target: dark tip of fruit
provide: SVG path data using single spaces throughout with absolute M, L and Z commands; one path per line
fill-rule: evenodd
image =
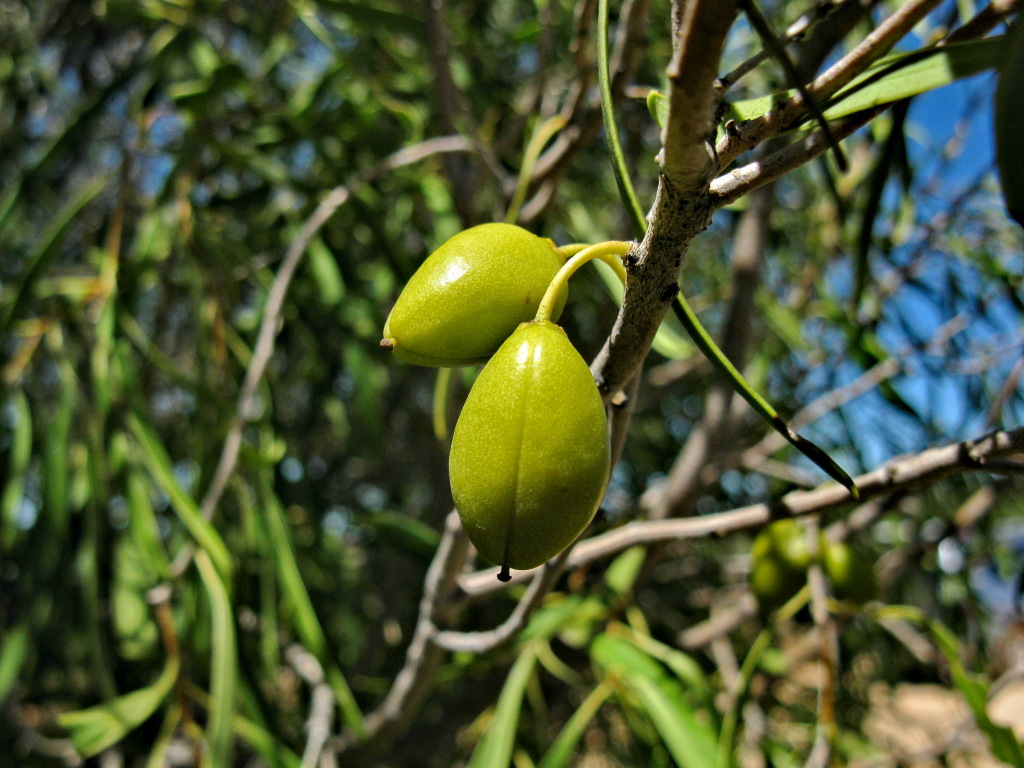
M 502 582 L 509 582 L 511 578 L 510 570 L 508 565 L 502 565 L 500 570 L 497 576 L 498 580 Z
M 380 341 L 379 346 L 383 349 L 387 351 L 392 351 L 395 345 L 393 340 L 389 338 L 385 338 Z

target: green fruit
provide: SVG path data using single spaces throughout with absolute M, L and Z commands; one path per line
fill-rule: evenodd
M 752 547 L 751 589 L 763 610 L 773 610 L 781 606 L 797 593 L 807 582 L 807 570 L 811 561 L 805 530 L 796 519 L 783 519 L 770 524 L 755 537 Z
M 610 456 L 605 409 L 589 369 L 561 328 L 548 321 L 522 323 L 487 363 L 474 384 L 455 427 L 450 456 L 451 488 L 463 527 L 483 558 L 503 567 L 499 579 L 508 580 L 508 568 L 527 569 L 541 565 L 571 544 L 591 521 L 603 496 L 608 479 Z
M 877 598 L 879 590 L 878 582 L 871 563 L 859 555 L 849 546 L 842 542 L 828 542 L 823 548 L 823 568 L 831 583 L 835 597 L 840 600 L 847 600 L 858 604 L 862 604 Z
M 430 366 L 462 366 L 485 362 L 520 323 L 532 320 L 550 282 L 565 262 L 551 241 L 510 224 L 490 223 L 470 228 L 449 239 L 427 258 L 405 286 L 385 324 L 381 345 L 406 362 Z M 564 288 L 559 295 L 552 312 L 552 320 L 557 320 L 568 295 Z

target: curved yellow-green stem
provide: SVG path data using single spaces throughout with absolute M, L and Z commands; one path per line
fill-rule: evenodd
M 582 266 L 594 258 L 615 257 L 620 257 L 626 253 L 631 244 L 623 241 L 609 241 L 585 247 L 570 257 L 551 281 L 540 303 L 535 318 L 535 322 L 549 321 L 556 299 L 569 278 Z
M 433 428 L 435 436 L 443 445 L 448 439 L 447 411 L 451 387 L 452 368 L 448 367 L 438 367 L 433 400 Z

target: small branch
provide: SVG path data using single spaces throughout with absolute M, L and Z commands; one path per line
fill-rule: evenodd
M 741 625 L 757 615 L 758 608 L 756 600 L 750 592 L 745 592 L 735 605 L 731 606 L 727 609 L 712 615 L 708 620 L 680 632 L 677 636 L 676 642 L 682 649 L 695 650 L 708 645 L 717 638 L 728 634 Z
M 203 516 L 209 520 L 213 515 L 236 465 L 241 445 L 243 427 L 251 418 L 257 387 L 265 372 L 273 353 L 275 340 L 280 328 L 281 314 L 290 284 L 309 244 L 327 221 L 348 199 L 354 190 L 386 173 L 441 153 L 466 152 L 471 149 L 469 141 L 460 136 L 448 136 L 428 140 L 399 150 L 348 186 L 337 186 L 325 196 L 313 213 L 302 225 L 286 252 L 269 291 L 251 360 L 246 372 L 238 402 L 213 478 L 201 504 Z
M 441 631 L 434 637 L 434 641 L 438 646 L 450 651 L 468 651 L 476 653 L 484 653 L 495 649 L 513 640 L 526 625 L 531 617 L 562 572 L 570 550 L 566 550 L 540 568 L 534 571 L 534 577 L 529 587 L 507 620 L 493 630 L 476 632 Z
M 846 0 L 842 2 L 822 2 L 817 4 L 812 12 L 805 14 L 786 28 L 782 44 L 787 45 L 802 40 L 815 26 L 830 16 L 841 7 L 849 5 L 860 5 L 861 0 Z M 770 55 L 768 48 L 764 47 L 729 73 L 719 78 L 716 85 L 722 95 L 740 79 L 765 61 Z
M 763 503 L 702 517 L 631 523 L 581 542 L 570 554 L 566 567 L 572 569 L 610 557 L 632 546 L 722 535 L 734 531 L 763 525 L 774 519 L 825 512 L 849 505 L 852 499 L 845 488 L 833 482 L 809 491 L 793 491 L 771 504 Z M 896 459 L 855 479 L 863 500 L 937 481 L 952 475 L 970 471 L 988 472 L 1001 459 L 1024 451 L 1024 428 L 1011 431 L 998 431 L 977 439 L 954 443 Z M 463 593 L 477 597 L 505 587 L 495 582 L 496 568 L 465 575 L 457 583 Z M 513 572 L 513 582 L 532 578 L 533 571 Z
M 359 742 L 347 736 L 341 737 L 334 746 L 336 752 L 341 753 L 360 746 L 375 750 L 383 749 L 415 715 L 430 689 L 437 668 L 444 655 L 444 650 L 433 642 L 438 626 L 443 623 L 450 611 L 449 597 L 454 590 L 457 576 L 469 552 L 469 542 L 460 525 L 457 514 L 453 511 L 447 516 L 441 541 L 426 574 L 416 627 L 406 655 L 405 663 L 395 678 L 389 691 L 379 706 L 365 718 L 364 726 L 365 734 Z
M 752 162 L 717 178 L 710 185 L 709 206 L 715 211 L 737 200 L 755 189 L 778 179 L 822 154 L 831 146 L 821 131 L 817 130 L 805 137 L 775 152 L 763 159 Z M 833 124 L 831 128 L 832 137 L 837 141 L 847 137 L 866 124 L 891 106 L 887 104 L 859 112 Z
M 286 649 L 285 656 L 290 665 L 295 671 L 311 688 L 311 705 L 305 728 L 307 733 L 307 742 L 302 757 L 301 768 L 317 768 L 323 751 L 331 731 L 334 709 L 334 695 L 330 687 L 326 682 L 323 670 L 318 660 L 302 646 L 294 644 Z

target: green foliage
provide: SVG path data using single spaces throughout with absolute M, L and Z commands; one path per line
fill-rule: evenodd
M 636 236 L 636 214 L 621 203 L 617 180 L 649 207 L 658 178 L 659 129 L 639 97 L 658 115 L 671 43 L 668 6 L 653 4 L 628 84 L 595 73 L 598 59 L 614 65 L 621 4 L 601 3 L 608 51 L 573 21 L 577 3 L 453 2 L 438 8 L 409 2 L 44 1 L 3 3 L 0 21 L 0 740 L 16 765 L 47 768 L 81 757 L 157 767 L 187 753 L 203 764 L 300 767 L 315 726 L 326 722 L 341 765 L 373 762 L 348 746 L 373 729 L 417 631 L 424 583 L 451 505 L 445 442 L 434 433 L 434 377 L 380 351 L 380 331 L 402 287 L 439 243 L 477 223 L 512 219 L 561 245 Z M 986 579 L 1003 587 L 1019 582 L 1020 478 L 978 471 L 879 499 L 849 545 L 879 566 L 883 601 L 916 606 L 928 655 L 877 608 L 825 602 L 839 650 L 834 720 L 823 724 L 804 651 L 816 632 L 803 594 L 773 619 L 745 610 L 752 537 L 745 533 L 627 549 L 561 577 L 511 643 L 491 653 L 424 653 L 435 676 L 397 738 L 360 745 L 389 765 L 576 765 L 598 753 L 607 765 L 722 765 L 757 747 L 776 765 L 802 765 L 819 726 L 830 730 L 836 762 L 887 750 L 866 732 L 875 692 L 914 679 L 960 694 L 998 759 L 1021 766 L 1020 743 L 988 714 L 1003 623 Z M 1009 225 L 991 169 L 967 162 L 987 147 L 969 118 L 964 146 L 916 106 L 939 86 L 966 95 L 966 119 L 990 105 L 990 87 L 967 76 L 998 67 L 997 155 L 1009 210 L 1015 212 L 1019 69 L 996 37 L 884 58 L 827 106 L 832 116 L 907 97 L 911 105 L 846 140 L 849 173 L 812 163 L 776 184 L 751 288 L 731 258 L 748 199 L 717 213 L 682 265 L 681 281 L 693 310 L 727 352 L 745 342 L 735 368 L 840 465 L 861 472 L 900 454 L 1022 423 L 1020 364 L 1024 282 L 1021 231 Z M 586 535 L 606 533 L 649 511 L 670 478 L 685 475 L 687 445 L 712 446 L 683 505 L 667 514 L 704 515 L 777 499 L 796 485 L 821 483 L 824 475 L 729 397 L 674 317 L 663 323 L 632 402 L 633 423 L 602 507 Z M 587 361 L 599 352 L 614 322 L 622 286 L 605 263 L 577 275 L 561 324 Z M 469 597 L 456 586 L 439 597 L 438 630 L 486 631 L 506 621 L 525 588 Z M 290 249 L 333 189 L 348 194 L 300 253 L 268 351 L 257 345 Z M 735 114 L 751 118 L 790 87 L 766 62 L 726 95 Z M 393 152 L 451 133 L 470 137 L 460 148 L 397 167 Z M 475 372 L 456 370 L 438 396 L 448 418 L 464 403 Z M 620 160 L 610 163 L 594 92 L 616 93 L 605 119 L 618 127 Z M 736 25 L 723 70 L 760 48 L 743 25 Z M 220 494 L 212 494 L 226 441 L 237 439 L 238 461 Z M 310 653 L 320 676 L 290 662 L 293 644 Z M 741 324 L 730 323 L 731 303 L 749 287 Z M 709 640 L 692 640 L 724 617 L 740 617 Z M 732 421 L 709 423 L 704 408 L 718 402 Z M 847 508 L 830 512 L 822 527 L 847 521 Z M 327 700 L 329 713 L 312 722 L 313 702 Z M 545 151 L 577 142 L 556 164 Z M 935 31 L 935 19 L 916 28 L 922 41 Z M 1006 36 L 1010 46 L 1021 39 L 1019 18 Z M 249 374 L 254 396 L 238 411 Z

